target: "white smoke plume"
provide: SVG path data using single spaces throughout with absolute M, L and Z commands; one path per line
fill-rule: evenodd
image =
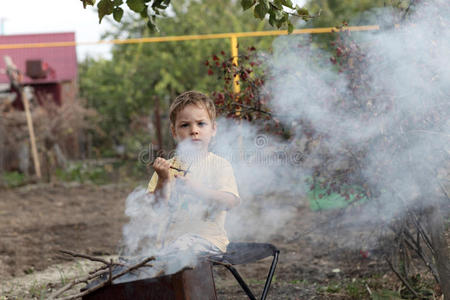
M 375 221 L 386 221 L 404 211 L 406 207 L 421 205 L 425 195 L 433 195 L 436 188 L 436 172 L 442 180 L 448 180 L 448 159 L 450 151 L 450 123 L 449 119 L 450 91 L 450 9 L 447 1 L 434 1 L 416 6 L 416 11 L 398 27 L 358 35 L 359 43 L 368 60 L 366 71 L 370 89 L 364 90 L 366 102 L 361 104 L 371 109 L 372 117 L 368 118 L 349 110 L 340 109 L 335 104 L 338 99 L 354 97 L 349 79 L 338 73 L 329 61 L 330 54 L 306 44 L 304 39 L 297 36 L 280 37 L 274 41 L 272 55 L 266 57 L 273 80 L 269 81 L 267 87 L 272 93 L 271 105 L 278 118 L 286 124 L 293 125 L 300 119 L 307 119 L 317 131 L 327 135 L 327 151 L 337 153 L 352 147 L 360 149 L 370 140 L 370 147 L 361 165 L 363 178 L 377 187 L 377 211 L 369 205 L 366 212 L 354 217 L 362 222 Z M 274 234 L 281 231 L 286 223 L 297 215 L 296 207 L 303 203 L 307 189 L 305 178 L 313 173 L 309 167 L 315 164 L 318 153 L 304 153 L 304 140 L 301 134 L 301 126 L 297 124 L 297 135 L 287 142 L 262 134 L 259 128 L 247 123 L 236 124 L 232 121 L 220 119 L 218 123 L 218 133 L 211 150 L 229 160 L 233 166 L 241 197 L 241 206 L 228 212 L 227 231 L 231 241 L 253 240 L 265 242 Z M 124 243 L 129 252 L 143 254 L 151 253 L 153 239 L 159 230 L 158 225 L 163 215 L 148 204 L 154 200 L 141 189 L 131 194 L 127 200 L 126 214 L 130 217 L 130 223 L 124 227 Z M 385 148 L 386 136 L 398 139 L 399 148 L 394 149 Z M 434 111 L 438 112 L 435 116 L 439 120 L 431 120 Z M 383 176 L 379 175 L 380 170 L 389 170 Z M 392 195 L 394 190 L 402 199 Z M 338 165 L 345 162 L 335 161 Z M 377 11 L 377 16 L 384 15 Z M 390 167 L 382 168 L 387 163 Z
M 359 34 L 358 39 L 368 63 L 365 72 L 366 79 L 369 83 L 363 98 L 366 102 L 358 104 L 370 109 L 373 116 L 367 117 L 350 109 L 340 110 L 326 101 L 340 97 L 352 100 L 351 82 L 343 76 L 339 76 L 326 62 L 327 57 L 320 50 L 304 51 L 305 47 L 292 47 L 300 42 L 295 37 L 281 38 L 275 43 L 271 69 L 275 80 L 268 83 L 274 94 L 273 105 L 274 109 L 286 123 L 299 118 L 305 118 L 311 121 L 314 128 L 328 136 L 328 151 L 336 154 L 344 149 L 361 149 L 367 144 L 367 156 L 359 163 L 365 180 L 379 191 L 374 195 L 376 208 L 368 206 L 365 212 L 351 217 L 363 224 L 370 221 L 387 222 L 405 213 L 407 209 L 425 207 L 438 199 L 435 192 L 449 183 L 448 167 L 450 143 L 449 124 L 450 100 L 450 31 L 449 27 L 450 5 L 443 1 L 429 1 L 417 6 L 416 11 L 407 22 L 390 28 L 371 33 Z M 377 12 L 378 17 L 384 14 Z

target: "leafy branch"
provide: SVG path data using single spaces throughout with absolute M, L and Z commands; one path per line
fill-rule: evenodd
M 254 17 L 262 20 L 269 16 L 268 22 L 271 26 L 280 28 L 286 25 L 289 33 L 293 32 L 294 26 L 291 21 L 290 17 L 299 17 L 306 21 L 314 17 L 310 15 L 307 9 L 293 4 L 291 0 L 241 0 L 241 5 L 244 11 L 253 8 Z M 125 2 L 129 9 L 138 14 L 143 18 L 148 20 L 147 25 L 152 32 L 158 31 L 156 20 L 157 16 L 162 15 L 167 8 L 169 7 L 171 0 L 99 0 L 97 5 L 99 21 L 100 23 L 105 15 L 113 15 L 114 20 L 120 23 L 124 13 L 123 6 Z M 85 9 L 88 5 L 95 6 L 97 0 L 81 0 Z

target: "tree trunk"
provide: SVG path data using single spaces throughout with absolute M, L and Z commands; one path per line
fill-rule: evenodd
M 442 211 L 436 205 L 428 216 L 428 222 L 429 230 L 434 251 L 434 258 L 439 276 L 440 282 L 440 286 L 446 300 L 450 300 L 450 250 L 447 238 L 446 225 Z

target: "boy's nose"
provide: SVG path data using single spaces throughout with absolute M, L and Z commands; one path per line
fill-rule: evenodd
M 191 131 L 191 135 L 197 135 L 199 132 L 198 128 L 196 127 L 198 126 L 192 126 Z

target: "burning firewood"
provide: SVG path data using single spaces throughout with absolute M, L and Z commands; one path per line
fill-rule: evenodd
M 56 300 L 69 300 L 79 298 L 89 294 L 107 285 L 109 285 L 116 279 L 141 267 L 153 267 L 149 262 L 155 260 L 154 256 L 145 258 L 136 263 L 130 265 L 119 262 L 115 262 L 112 260 L 108 261 L 100 258 L 82 254 L 75 253 L 67 250 L 60 250 L 61 253 L 75 257 L 85 258 L 92 261 L 104 263 L 103 266 L 92 271 L 87 276 L 75 279 L 50 295 L 49 299 Z M 100 283 L 75 294 L 61 297 L 63 293 L 71 289 L 81 283 L 88 283 L 93 280 L 102 278 L 107 275 L 106 280 L 102 280 Z M 117 273 L 113 275 L 112 269 L 119 267 L 122 269 Z

